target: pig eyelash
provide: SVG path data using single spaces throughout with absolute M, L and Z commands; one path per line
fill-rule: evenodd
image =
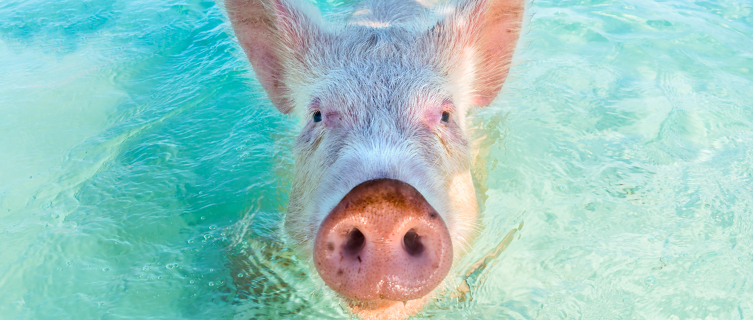
M 313 118 L 313 122 L 316 123 L 321 122 L 322 118 L 322 116 L 321 112 L 317 110 L 317 111 L 314 112 L 312 118 Z
M 310 103 L 310 108 L 314 111 L 312 115 L 312 119 L 314 123 L 317 123 L 322 121 L 322 114 L 320 110 L 319 111 L 320 103 L 321 103 L 319 98 L 314 98 Z

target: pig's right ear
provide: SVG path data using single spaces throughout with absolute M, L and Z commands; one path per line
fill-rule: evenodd
M 252 65 L 256 75 L 271 100 L 278 110 L 283 113 L 289 113 L 293 108 L 289 85 L 291 72 L 302 67 L 294 64 L 304 61 L 303 57 L 311 40 L 319 30 L 319 26 L 312 19 L 318 17 L 318 11 L 308 8 L 302 8 L 305 4 L 291 3 L 285 0 L 227 0 L 225 4 L 234 32 Z M 315 16 L 306 15 L 303 11 L 314 11 Z

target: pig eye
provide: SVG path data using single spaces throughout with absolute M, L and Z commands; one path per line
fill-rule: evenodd
M 313 121 L 316 123 L 320 122 L 322 120 L 322 116 L 320 111 L 315 111 L 313 115 Z
M 449 112 L 445 111 L 441 113 L 441 121 L 445 122 L 449 122 L 450 115 Z

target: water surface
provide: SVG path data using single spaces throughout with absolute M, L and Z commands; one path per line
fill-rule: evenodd
M 11 0 L 0 4 L 0 312 L 7 319 L 86 319 L 346 318 L 348 314 L 282 240 L 280 226 L 288 199 L 293 162 L 290 148 L 295 137 L 295 120 L 277 113 L 266 97 L 234 40 L 219 7 L 212 1 L 63 1 Z M 529 4 L 527 21 L 506 87 L 492 106 L 473 111 L 477 137 L 482 137 L 482 160 L 475 168 L 483 201 L 482 232 L 473 250 L 449 276 L 463 290 L 446 293 L 426 307 L 418 318 L 604 319 L 753 318 L 753 90 L 753 6 L 747 1 L 589 1 L 536 1 Z M 323 11 L 336 10 L 341 3 L 319 2 Z

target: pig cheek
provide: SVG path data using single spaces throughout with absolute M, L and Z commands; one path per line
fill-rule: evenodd
M 288 210 L 285 220 L 285 230 L 292 239 L 299 244 L 304 244 L 311 235 L 315 235 L 318 229 L 318 225 L 315 221 L 313 213 L 315 206 L 312 205 L 316 190 L 321 178 L 318 169 L 322 167 L 318 153 L 324 138 L 324 131 L 320 123 L 314 123 L 310 121 L 299 135 L 294 146 L 295 160 L 295 175 L 292 180 L 292 185 Z M 307 251 L 308 247 L 304 245 L 297 248 Z

